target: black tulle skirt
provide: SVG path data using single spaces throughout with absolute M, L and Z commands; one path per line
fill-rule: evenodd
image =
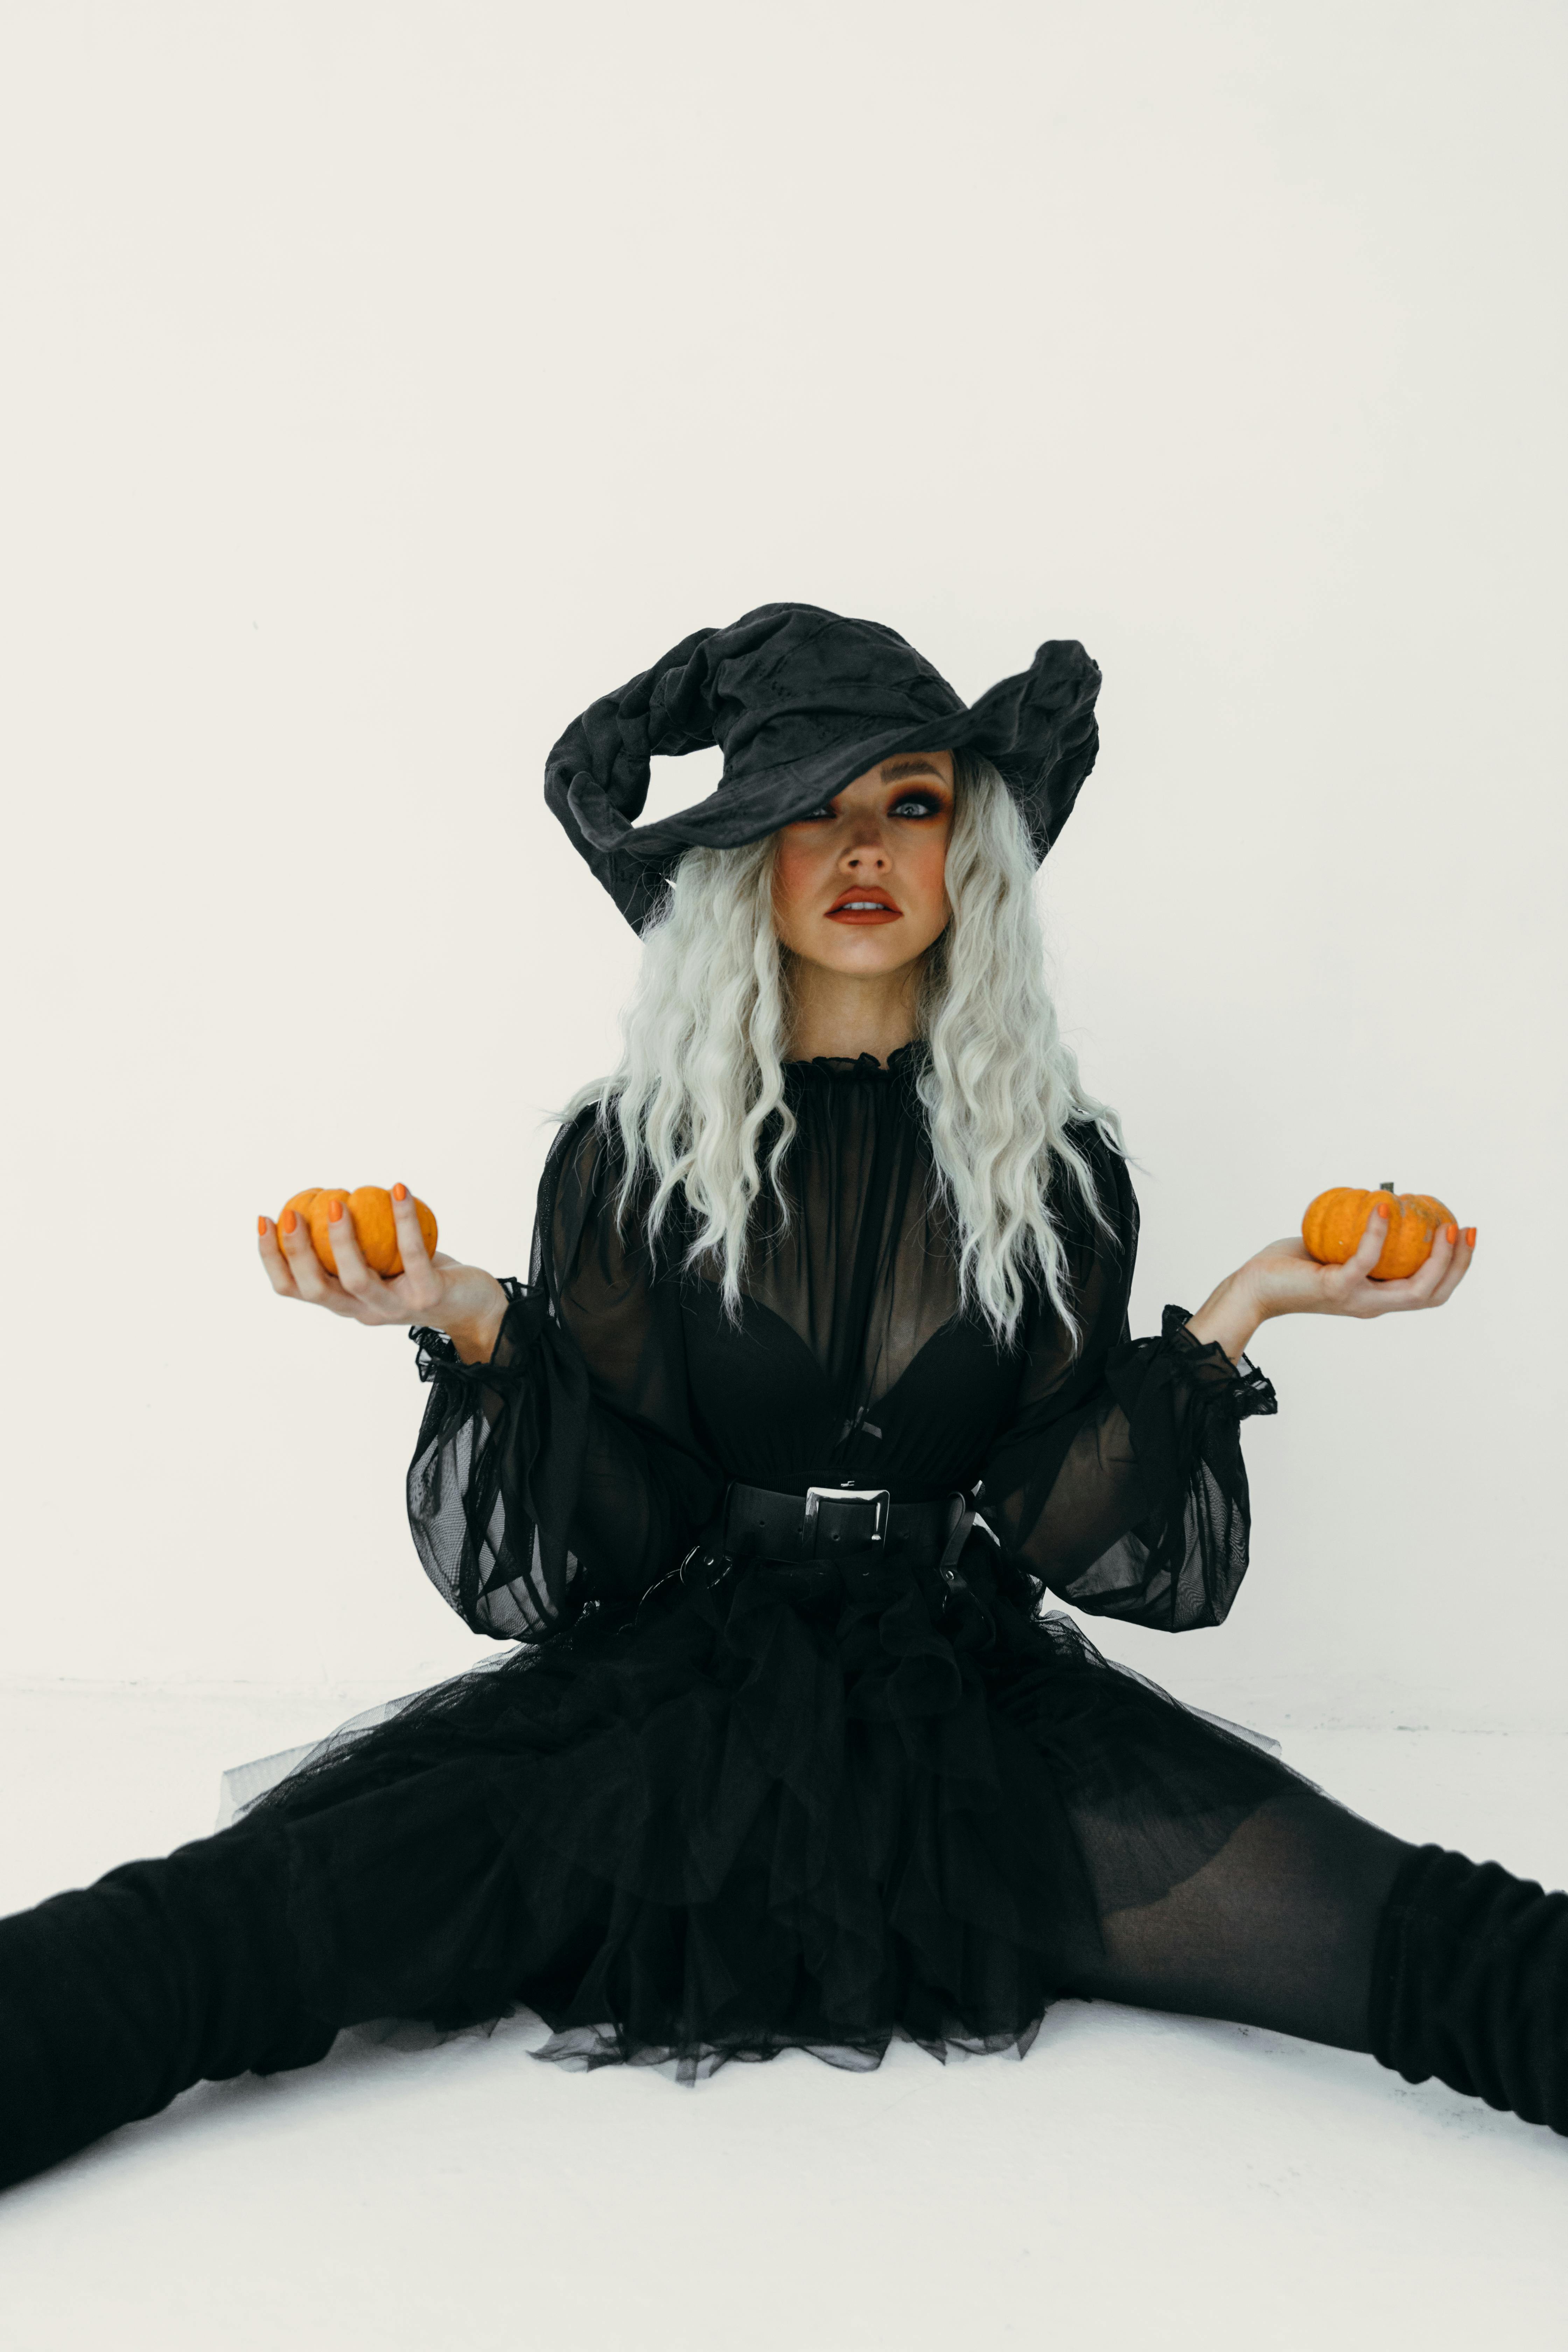
M 700 1559 L 633 1608 L 592 1607 L 553 1638 L 419 1696 L 378 1728 L 344 1736 L 253 1805 L 245 1819 L 284 1832 L 289 1920 L 310 2008 L 339 2023 L 399 2016 L 452 2029 L 531 2008 L 552 2030 L 542 2055 L 581 2064 L 675 2060 L 686 2077 L 793 2045 L 848 2066 L 875 2065 L 896 2034 L 932 2050 L 1026 2048 L 1047 2006 L 1096 1955 L 1106 1914 L 1152 1901 L 1200 1868 L 1259 1805 L 1300 1780 L 1288 1768 L 1100 1654 L 1066 1616 L 1036 1614 L 1031 1591 L 984 1562 L 958 1594 L 902 1565 L 855 1573 Z

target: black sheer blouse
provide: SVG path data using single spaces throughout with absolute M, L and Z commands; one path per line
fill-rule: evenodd
M 739 1324 L 725 1316 L 712 1276 L 681 1268 L 679 1226 L 652 1253 L 636 1227 L 616 1229 L 612 1155 L 587 1111 L 556 1138 L 541 1187 L 529 1282 L 505 1281 L 510 1303 L 489 1363 L 467 1367 L 443 1334 L 417 1328 L 418 1370 L 431 1390 L 407 1483 L 410 1524 L 426 1572 L 472 1629 L 503 1640 L 536 1640 L 593 1601 L 632 1601 L 673 1571 L 694 1542 L 713 1539 L 728 1480 L 800 1494 L 813 1483 L 885 1486 L 900 1501 L 979 1488 L 982 1511 L 1015 1566 L 1078 1609 L 1176 1631 L 1222 1621 L 1247 1565 L 1248 1506 L 1238 1421 L 1276 1405 L 1267 1379 L 1191 1336 L 1184 1309 L 1167 1307 L 1160 1336 L 1131 1339 L 1127 1318 L 1139 1217 L 1124 1160 L 1095 1127 L 1077 1129 L 1110 1231 L 1100 1231 L 1065 1180 L 1056 1202 L 1080 1327 L 1076 1344 L 1041 1291 L 1010 1348 L 999 1348 L 973 1312 L 962 1311 L 952 1234 L 933 1188 L 915 1045 L 881 1066 L 871 1057 L 791 1064 L 785 1082 L 798 1127 L 784 1166 L 793 1218 L 754 1246 Z

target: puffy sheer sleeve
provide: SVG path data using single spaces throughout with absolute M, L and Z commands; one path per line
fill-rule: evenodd
M 430 1580 L 473 1630 L 501 1639 L 537 1640 L 592 1600 L 633 1600 L 674 1566 L 714 1510 L 724 1484 L 690 1430 L 682 1327 L 672 1283 L 660 1283 L 635 1229 L 617 1230 L 606 1151 L 589 1110 L 563 1129 L 552 1148 L 542 1182 L 528 1283 L 504 1279 L 509 1307 L 489 1362 L 465 1365 L 445 1334 L 416 1328 L 419 1371 L 431 1389 L 406 1485 L 415 1545 Z
M 1065 1230 L 1081 1327 L 1077 1349 L 1044 1297 L 1026 1335 L 1026 1368 L 1015 1412 L 994 1442 L 984 1472 L 984 1513 L 1008 1551 L 1048 1589 L 1078 1609 L 1173 1631 L 1219 1623 L 1228 1611 L 1247 1566 L 1250 1506 L 1238 1429 L 1245 1416 L 1277 1410 L 1273 1388 L 1247 1358 L 1236 1366 L 1216 1343 L 1200 1343 L 1186 1328 L 1187 1309 L 1166 1307 L 1159 1337 L 1131 1339 L 1128 1310 L 1138 1230 L 1138 1209 L 1123 1158 L 1094 1129 L 1074 1136 L 1089 1159 L 1110 1231 L 1104 1232 L 1080 1209 L 1068 1214 Z

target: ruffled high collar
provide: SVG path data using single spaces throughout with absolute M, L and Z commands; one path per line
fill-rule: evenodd
M 881 1085 L 911 1084 L 923 1069 L 930 1054 L 925 1039 L 918 1038 L 895 1050 L 885 1066 L 868 1052 L 856 1056 L 818 1056 L 784 1063 L 786 1079 L 797 1085 L 816 1086 L 852 1084 Z

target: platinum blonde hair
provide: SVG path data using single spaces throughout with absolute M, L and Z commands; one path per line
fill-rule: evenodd
M 958 754 L 956 804 L 945 869 L 952 920 L 928 955 L 921 989 L 920 1025 L 929 1054 L 918 1082 L 930 1132 L 935 1185 L 957 1237 L 961 1297 L 1005 1343 L 1016 1334 L 1032 1281 L 1041 1282 L 1075 1341 L 1079 1328 L 1050 1197 L 1058 1181 L 1071 1185 L 1101 1231 L 1110 1231 L 1088 1161 L 1068 1131 L 1072 1121 L 1092 1120 L 1121 1149 L 1117 1114 L 1084 1093 L 1049 992 L 1035 891 L 1036 860 L 1021 812 L 995 768 Z M 780 1178 L 796 1125 L 784 1096 L 789 1024 L 789 959 L 774 930 L 772 896 L 775 835 L 738 850 L 688 850 L 645 937 L 639 981 L 624 1018 L 624 1056 L 614 1074 L 580 1090 L 564 1116 L 597 1102 L 600 1130 L 621 1148 L 616 1208 L 624 1223 L 640 1189 L 651 1185 L 644 1223 L 655 1241 L 679 1192 L 697 1223 L 684 1262 L 712 1258 L 727 1311 L 737 1315 L 755 1206 L 765 1193 L 784 1226 L 792 1213 Z

